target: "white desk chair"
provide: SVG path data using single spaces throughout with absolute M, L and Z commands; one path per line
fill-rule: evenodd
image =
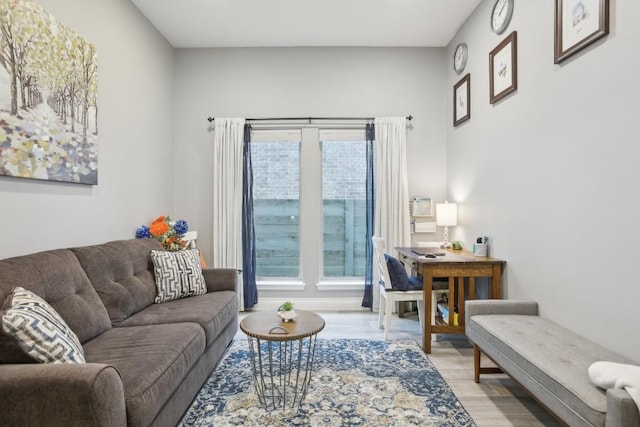
M 197 246 L 197 239 L 198 235 L 197 231 L 188 231 L 182 238 L 183 241 L 185 241 L 185 249 L 195 249 Z
M 198 231 L 188 231 L 182 238 L 183 241 L 185 241 L 185 249 L 197 249 L 197 245 Z M 207 268 L 207 264 L 202 254 L 202 251 L 200 251 L 200 262 L 202 268 Z
M 385 248 L 385 242 L 383 238 L 373 236 L 372 240 L 374 252 L 374 262 L 377 266 L 380 278 L 380 296 L 379 319 L 379 328 L 383 328 L 383 318 L 384 320 L 384 339 L 388 340 L 392 311 L 396 302 L 413 301 L 417 301 L 419 320 L 422 327 L 424 305 L 422 289 L 418 290 L 410 290 L 406 291 L 393 289 L 386 261 L 384 256 Z

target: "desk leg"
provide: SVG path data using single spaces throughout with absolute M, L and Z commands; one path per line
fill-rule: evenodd
M 429 268 L 423 268 L 423 292 L 424 306 L 423 327 L 423 334 L 422 338 L 423 344 L 423 350 L 426 354 L 431 352 L 432 327 L 431 322 L 432 312 L 433 280 L 433 271 Z
M 499 263 L 495 263 L 493 266 L 493 274 L 491 284 L 491 293 L 490 297 L 493 299 L 501 299 L 501 277 L 502 265 Z

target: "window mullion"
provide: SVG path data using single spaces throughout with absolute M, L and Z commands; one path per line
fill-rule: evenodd
M 300 174 L 301 192 L 300 197 L 301 211 L 300 215 L 301 229 L 301 240 L 302 278 L 305 285 L 317 284 L 320 278 L 322 235 L 322 162 L 318 128 L 303 128 L 302 134 Z

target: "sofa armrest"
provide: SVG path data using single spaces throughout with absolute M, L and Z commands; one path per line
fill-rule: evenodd
M 623 389 L 608 389 L 606 392 L 607 405 L 605 427 L 621 427 L 636 426 L 640 425 L 640 414 L 637 406 L 629 394 Z
M 482 300 L 465 300 L 465 324 L 470 324 L 470 318 L 475 315 L 502 314 L 527 315 L 538 315 L 538 306 L 536 302 L 532 301 L 504 300 L 492 299 L 486 299 Z
M 109 365 L 89 363 L 85 364 L 14 364 L 0 365 L 0 401 L 3 407 L 1 416 L 3 425 L 53 425 L 76 426 L 125 426 L 127 422 L 123 384 L 119 374 L 115 368 Z
M 203 274 L 209 292 L 225 291 L 226 290 L 237 291 L 238 274 L 238 270 L 227 268 L 212 268 L 208 269 L 203 269 Z

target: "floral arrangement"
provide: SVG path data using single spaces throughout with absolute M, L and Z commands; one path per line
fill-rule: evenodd
M 143 225 L 136 230 L 135 238 L 154 238 L 159 241 L 165 250 L 171 251 L 175 251 L 183 249 L 187 243 L 181 239 L 189 229 L 187 222 L 183 220 L 172 221 L 169 216 L 158 216 L 149 226 Z

